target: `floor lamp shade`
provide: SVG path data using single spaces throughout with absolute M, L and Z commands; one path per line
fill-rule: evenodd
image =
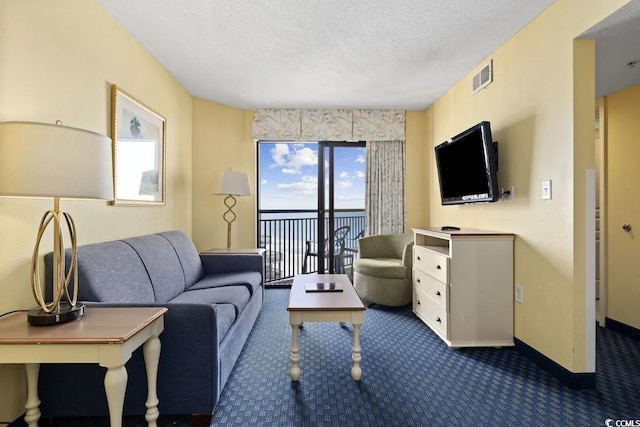
M 228 210 L 223 214 L 223 218 L 227 224 L 227 249 L 231 248 L 231 223 L 236 220 L 236 215 L 233 211 L 233 207 L 237 204 L 234 196 L 246 196 L 251 195 L 248 174 L 243 172 L 235 172 L 230 169 L 225 171 L 217 172 L 214 176 L 211 189 L 211 194 L 222 195 L 228 195 L 223 201 Z
M 31 281 L 33 294 L 39 306 L 28 313 L 28 321 L 35 325 L 52 325 L 67 322 L 81 317 L 84 312 L 84 305 L 76 303 L 78 293 L 76 251 L 77 241 L 74 221 L 68 213 L 59 211 L 60 198 L 113 200 L 112 150 L 111 139 L 101 134 L 61 125 L 30 122 L 1 122 L 0 127 L 0 196 L 41 198 L 50 197 L 54 199 L 54 209 L 46 212 L 41 221 L 31 262 Z M 39 275 L 39 245 L 46 229 L 51 222 L 54 227 L 54 237 L 52 291 L 52 301 L 45 301 Z M 70 266 L 65 266 L 65 248 L 62 226 L 65 222 L 71 242 L 72 255 Z
M 236 172 L 231 170 L 216 172 L 213 180 L 210 194 L 242 196 L 246 196 L 251 195 L 248 174 L 243 172 Z

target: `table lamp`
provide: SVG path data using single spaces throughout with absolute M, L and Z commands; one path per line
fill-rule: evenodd
M 228 210 L 223 214 L 223 218 L 227 224 L 227 249 L 231 248 L 231 224 L 236 219 L 236 215 L 233 211 L 233 207 L 237 204 L 234 196 L 247 196 L 251 194 L 250 189 L 248 174 L 243 172 L 236 172 L 229 168 L 229 170 L 217 172 L 214 176 L 211 188 L 211 194 L 220 195 L 227 195 L 223 201 Z
M 84 306 L 78 303 L 77 241 L 75 224 L 70 214 L 60 211 L 60 198 L 112 200 L 113 195 L 111 138 L 103 135 L 80 129 L 64 126 L 59 121 L 54 124 L 30 122 L 0 122 L 0 196 L 40 198 L 53 198 L 54 208 L 45 212 L 41 220 L 31 261 L 31 287 L 38 306 L 29 311 L 27 318 L 30 324 L 40 326 L 61 324 L 80 318 L 84 313 Z M 43 293 L 39 272 L 39 246 L 46 228 L 52 221 L 54 226 L 52 294 L 51 301 L 47 301 Z M 65 248 L 62 222 L 66 223 L 71 246 L 71 260 L 67 270 L 65 264 Z

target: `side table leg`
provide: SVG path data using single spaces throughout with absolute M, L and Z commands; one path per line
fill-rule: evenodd
M 360 324 L 353 324 L 353 349 L 352 355 L 353 365 L 351 373 L 353 380 L 358 381 L 361 379 L 362 374 L 362 370 L 360 366 L 361 358 L 361 352 L 359 336 L 360 330 Z
M 28 427 L 38 427 L 38 421 L 41 415 L 39 408 L 40 401 L 38 395 L 38 381 L 40 365 L 31 363 L 29 364 L 25 364 L 27 380 L 27 400 L 25 406 L 26 410 L 26 414 L 24 418 L 28 425 Z
M 298 335 L 298 330 L 300 326 L 299 324 L 292 324 L 292 335 L 291 354 L 290 358 L 292 365 L 290 373 L 292 381 L 299 381 L 301 371 L 299 367 L 299 358 Z
M 104 384 L 107 400 L 111 427 L 122 427 L 122 421 L 124 401 L 128 376 L 126 369 L 123 364 L 122 366 L 108 367 L 105 375 Z
M 158 406 L 159 402 L 157 395 L 157 377 L 161 345 L 160 341 L 157 335 L 153 335 L 143 345 L 143 352 L 147 377 L 148 393 L 147 400 L 145 404 L 146 408 L 145 419 L 147 422 L 149 427 L 158 427 L 156 422 L 159 416 Z

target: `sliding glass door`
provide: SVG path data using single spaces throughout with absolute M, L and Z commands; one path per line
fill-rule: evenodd
M 323 178 L 318 180 L 318 236 L 324 236 L 323 244 L 325 249 L 323 256 L 318 259 L 317 272 L 340 273 L 349 273 L 357 248 L 356 238 L 361 236 L 364 229 L 364 197 L 365 143 L 358 143 L 320 142 L 319 149 L 318 176 Z
M 269 142 L 261 141 L 258 145 L 258 234 L 257 239 L 260 246 L 266 249 L 265 260 L 265 278 L 267 282 L 276 282 L 301 273 L 324 272 L 343 272 L 349 274 L 356 246 L 355 239 L 364 228 L 364 195 L 365 143 L 307 142 L 303 143 Z

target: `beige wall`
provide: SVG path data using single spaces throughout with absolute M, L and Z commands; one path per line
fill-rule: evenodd
M 482 120 L 491 121 L 494 140 L 499 141 L 499 182 L 501 187 L 515 186 L 515 202 L 441 207 L 434 158 L 430 150 L 425 157 L 429 166 L 430 220 L 432 226 L 449 224 L 515 233 L 515 283 L 523 286 L 524 303 L 515 305 L 514 331 L 516 337 L 572 372 L 585 372 L 585 310 L 584 191 L 585 169 L 594 167 L 593 148 L 594 74 L 592 41 L 574 42 L 574 38 L 628 2 L 557 0 L 554 4 L 490 56 L 494 69 L 494 83 L 475 95 L 471 95 L 471 77 L 484 62 L 454 86 L 426 112 L 432 123 L 427 132 L 427 142 L 430 148 Z M 542 180 L 552 180 L 553 200 L 542 201 L 540 187 Z
M 79 244 L 83 244 L 171 229 L 179 229 L 191 234 L 192 211 L 191 188 L 191 120 L 192 100 L 190 94 L 96 2 L 83 0 L 22 0 L 0 2 L 0 121 L 20 120 L 53 123 L 59 119 L 66 125 L 86 129 L 108 135 L 110 123 L 110 84 L 115 83 L 163 115 L 167 118 L 167 205 L 162 207 L 114 207 L 100 201 L 62 201 L 62 207 L 75 217 Z M 0 198 L 0 313 L 15 309 L 29 308 L 35 304 L 30 290 L 29 265 L 40 217 L 53 206 L 51 200 L 39 200 Z M 23 367 L 3 365 L 0 370 L 0 420 L 14 419 L 23 413 L 26 394 Z M 42 253 L 50 251 L 53 243 L 48 239 L 42 243 Z
M 426 112 L 422 111 L 406 111 L 406 118 L 405 165 L 406 163 L 405 180 L 406 214 L 406 232 L 411 233 L 411 227 L 422 227 L 428 224 L 428 177 L 429 167 L 425 164 L 423 160 L 426 154 L 425 150 L 427 146 L 424 142 L 426 137 Z
M 237 204 L 234 209 L 237 218 L 232 225 L 232 248 L 256 248 L 256 144 L 251 138 L 251 125 L 253 118 L 253 111 L 247 111 L 197 98 L 193 98 L 193 240 L 199 250 L 214 248 L 225 248 L 227 243 L 227 223 L 222 219 L 226 209 L 224 202 L 225 196 L 210 194 L 212 180 L 215 172 L 225 170 L 231 167 L 234 171 L 248 172 L 252 195 L 248 197 L 236 197 Z
M 618 92 L 606 97 L 607 146 L 608 178 L 606 195 L 607 201 L 607 249 L 608 253 L 607 284 L 607 317 L 640 329 L 640 313 L 638 306 L 640 299 L 639 279 L 640 275 L 640 249 L 637 237 L 640 231 L 640 170 L 637 163 L 640 158 L 640 144 L 637 139 L 640 132 L 640 84 Z M 621 226 L 627 222 L 633 227 L 630 233 L 624 232 Z

